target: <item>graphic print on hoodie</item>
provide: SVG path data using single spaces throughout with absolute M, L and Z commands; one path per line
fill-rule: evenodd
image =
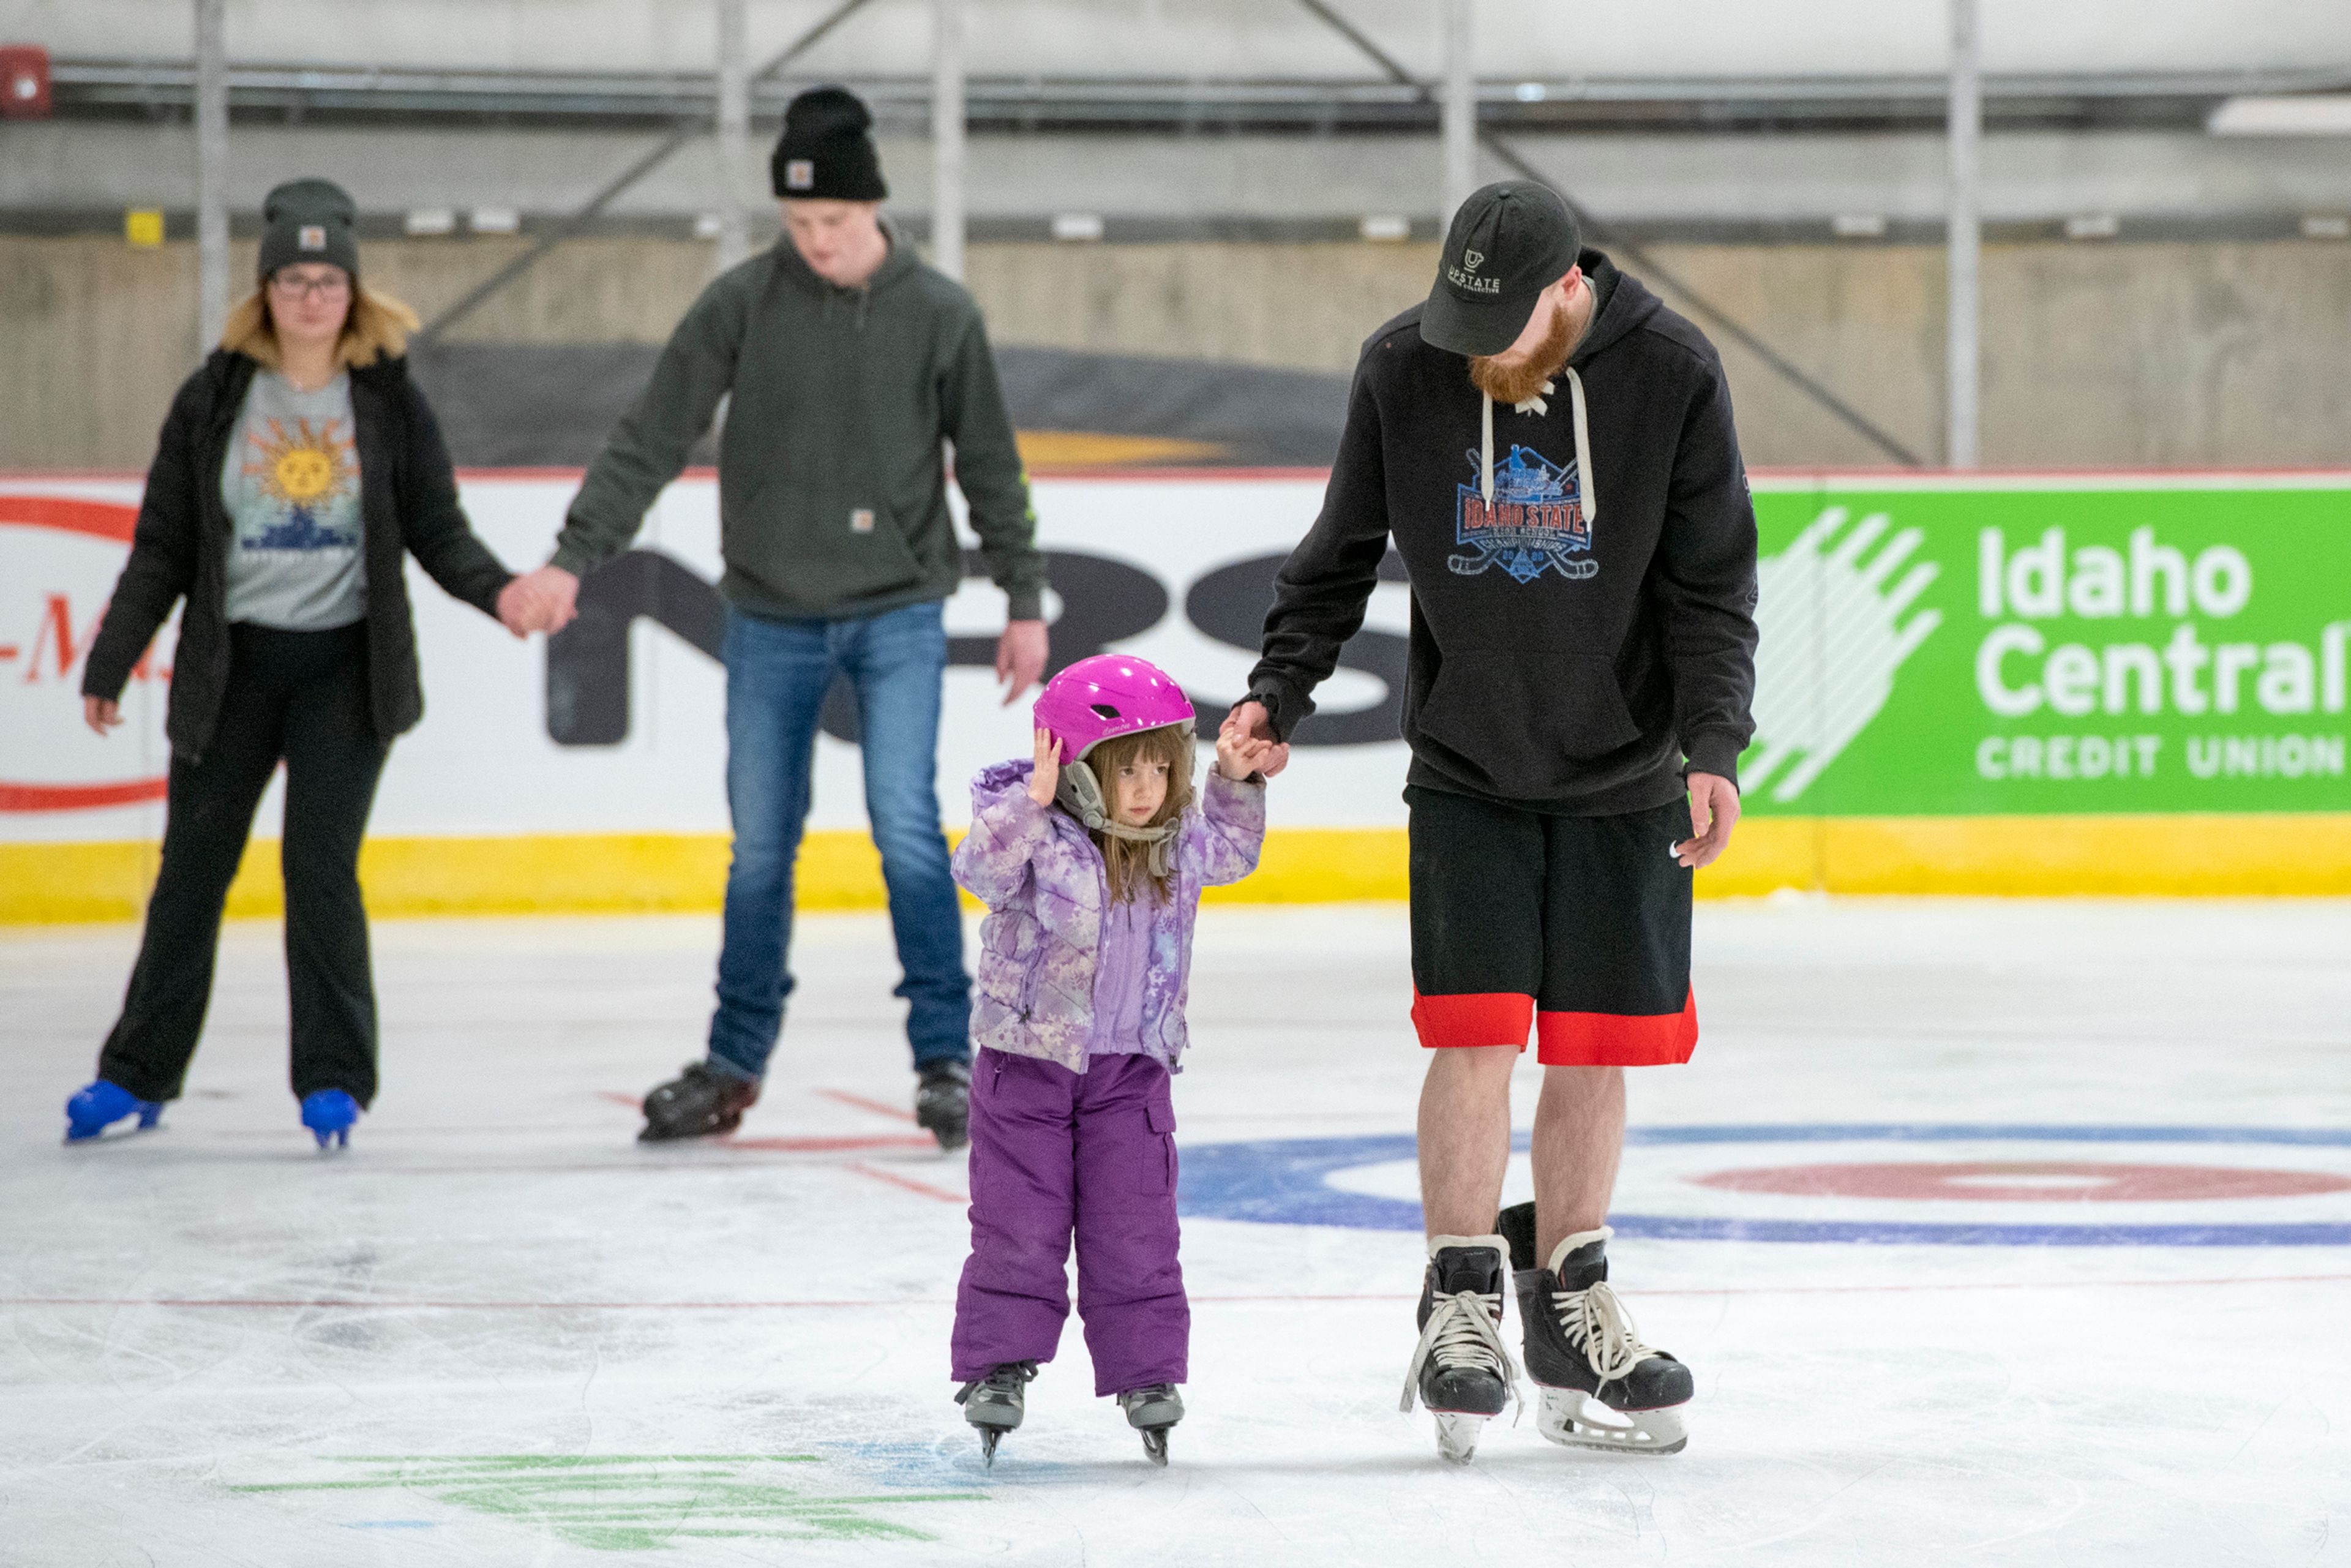
M 1584 515 L 1576 464 L 1555 465 L 1533 448 L 1513 445 L 1507 459 L 1493 467 L 1494 495 L 1489 503 L 1480 483 L 1481 452 L 1473 448 L 1466 455 L 1473 477 L 1457 487 L 1456 538 L 1465 552 L 1447 557 L 1447 568 L 1455 573 L 1470 577 L 1495 567 L 1522 584 L 1554 570 L 1570 580 L 1592 578 L 1600 568 L 1590 557 L 1593 528 Z
M 1579 262 L 1599 301 L 1589 327 L 1546 391 L 1514 405 L 1493 406 L 1470 382 L 1467 359 L 1422 340 L 1417 306 L 1389 322 L 1364 343 L 1321 515 L 1281 569 L 1250 688 L 1285 739 L 1313 709 L 1311 695 L 1359 627 L 1391 538 L 1404 561 L 1412 596 L 1401 735 L 1413 749 L 1409 783 L 1566 815 L 1614 815 L 1659 807 L 1682 794 L 1684 767 L 1731 779 L 1751 731 L 1757 535 L 1722 367 L 1706 337 L 1598 251 L 1585 249 Z

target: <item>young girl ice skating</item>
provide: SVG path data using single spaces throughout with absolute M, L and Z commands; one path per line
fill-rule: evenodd
M 1277 765 L 1286 748 L 1226 727 L 1204 791 L 1193 797 L 1194 709 L 1172 678 L 1143 660 L 1109 653 L 1080 661 L 1054 677 L 1035 706 L 1035 759 L 990 766 L 975 779 L 973 826 L 953 858 L 956 880 L 988 905 L 977 977 L 969 1154 L 972 1250 L 961 1278 L 951 1353 L 959 1399 L 991 1465 L 998 1440 L 1022 1422 L 1024 1385 L 1053 1354 L 1069 1309 L 1064 1270 L 1074 1231 L 1081 1313 L 1099 1396 L 1115 1396 L 1155 1462 L 1165 1463 L 1166 1432 L 1181 1417 L 1190 1319 L 1179 1266 L 1171 1080 L 1186 1040 L 1184 1010 L 1199 889 L 1238 881 L 1256 867 L 1264 825 L 1262 764 Z

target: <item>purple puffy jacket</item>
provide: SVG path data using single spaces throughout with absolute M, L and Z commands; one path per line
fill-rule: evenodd
M 1085 1071 L 1093 1017 L 1093 995 L 1107 889 L 1102 855 L 1081 823 L 1056 807 L 1039 807 L 1026 794 L 1034 763 L 1015 759 L 984 768 L 973 782 L 973 825 L 953 857 L 954 878 L 991 910 L 983 923 L 971 1031 L 973 1045 L 1052 1061 L 1074 1071 Z M 1236 882 L 1255 869 L 1263 840 L 1265 813 L 1263 781 L 1231 782 L 1211 768 L 1196 806 L 1181 817 L 1172 856 L 1174 896 L 1158 904 L 1152 921 L 1143 1011 L 1144 1041 L 1174 1067 L 1187 1041 L 1184 1014 L 1199 889 Z

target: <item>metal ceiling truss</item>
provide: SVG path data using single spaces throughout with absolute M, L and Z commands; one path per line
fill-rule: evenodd
M 584 123 L 629 128 L 712 120 L 716 101 L 711 75 L 676 72 L 585 73 L 247 63 L 228 68 L 231 114 L 241 121 L 383 124 L 424 122 Z M 1109 133 L 1433 134 L 1438 119 L 1432 97 L 1391 76 L 1364 79 L 1285 78 L 1106 78 L 973 75 L 967 79 L 967 127 L 976 133 Z M 1480 125 L 1519 133 L 1940 131 L 1945 110 L 1943 77 L 1600 78 L 1482 81 L 1479 87 Z M 1987 130 L 2197 130 L 2226 97 L 2351 89 L 2351 72 L 2337 68 L 2291 72 L 1986 77 L 1984 86 Z M 51 69 L 56 115 L 70 120 L 184 116 L 193 99 L 193 67 L 176 60 L 59 59 Z M 858 73 L 840 78 L 869 99 L 884 131 L 927 135 L 932 82 L 928 76 Z M 798 85 L 770 75 L 753 86 L 754 121 L 776 122 Z

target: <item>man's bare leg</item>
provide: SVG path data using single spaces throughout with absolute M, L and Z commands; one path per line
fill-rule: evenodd
M 1408 1376 L 1407 1408 L 1416 1397 L 1435 1414 L 1439 1454 L 1458 1463 L 1473 1456 L 1484 1423 L 1499 1413 L 1512 1396 L 1512 1359 L 1500 1335 L 1503 1304 L 1512 1291 L 1508 1245 L 1493 1232 L 1510 1146 L 1510 1082 L 1520 1048 L 1510 1045 L 1433 1049 L 1421 1097 L 1418 1120 L 1419 1163 L 1426 1225 L 1432 1245 L 1418 1319 L 1421 1333 Z M 1493 1237 L 1491 1247 L 1438 1249 L 1437 1239 Z
M 1520 1051 L 1516 1046 L 1441 1048 L 1433 1050 L 1418 1110 L 1418 1156 L 1426 1228 L 1428 1235 L 1481 1236 L 1492 1233 L 1510 1155 L 1510 1080 Z
M 1625 1124 L 1625 1092 L 1622 1067 L 1546 1066 L 1532 1137 L 1532 1163 L 1536 1190 L 1538 1267 L 1547 1264 L 1559 1242 L 1572 1234 L 1598 1229 L 1605 1223 L 1623 1146 Z M 1423 1134 L 1423 1182 L 1427 1185 L 1426 1134 Z M 1422 1114 L 1425 1127 L 1427 1116 L 1426 1097 Z
M 1537 1427 L 1546 1438 L 1565 1446 L 1656 1454 L 1677 1452 L 1687 1442 L 1685 1414 L 1695 1386 L 1687 1368 L 1641 1342 L 1631 1318 L 1604 1281 L 1605 1251 L 1594 1239 L 1566 1257 L 1556 1278 L 1519 1277 L 1526 1369 L 1541 1390 Z M 1624 1074 L 1621 1067 L 1545 1067 L 1532 1143 L 1536 1190 L 1535 1264 L 1548 1270 L 1562 1241 L 1604 1226 L 1622 1149 L 1625 1114 Z

